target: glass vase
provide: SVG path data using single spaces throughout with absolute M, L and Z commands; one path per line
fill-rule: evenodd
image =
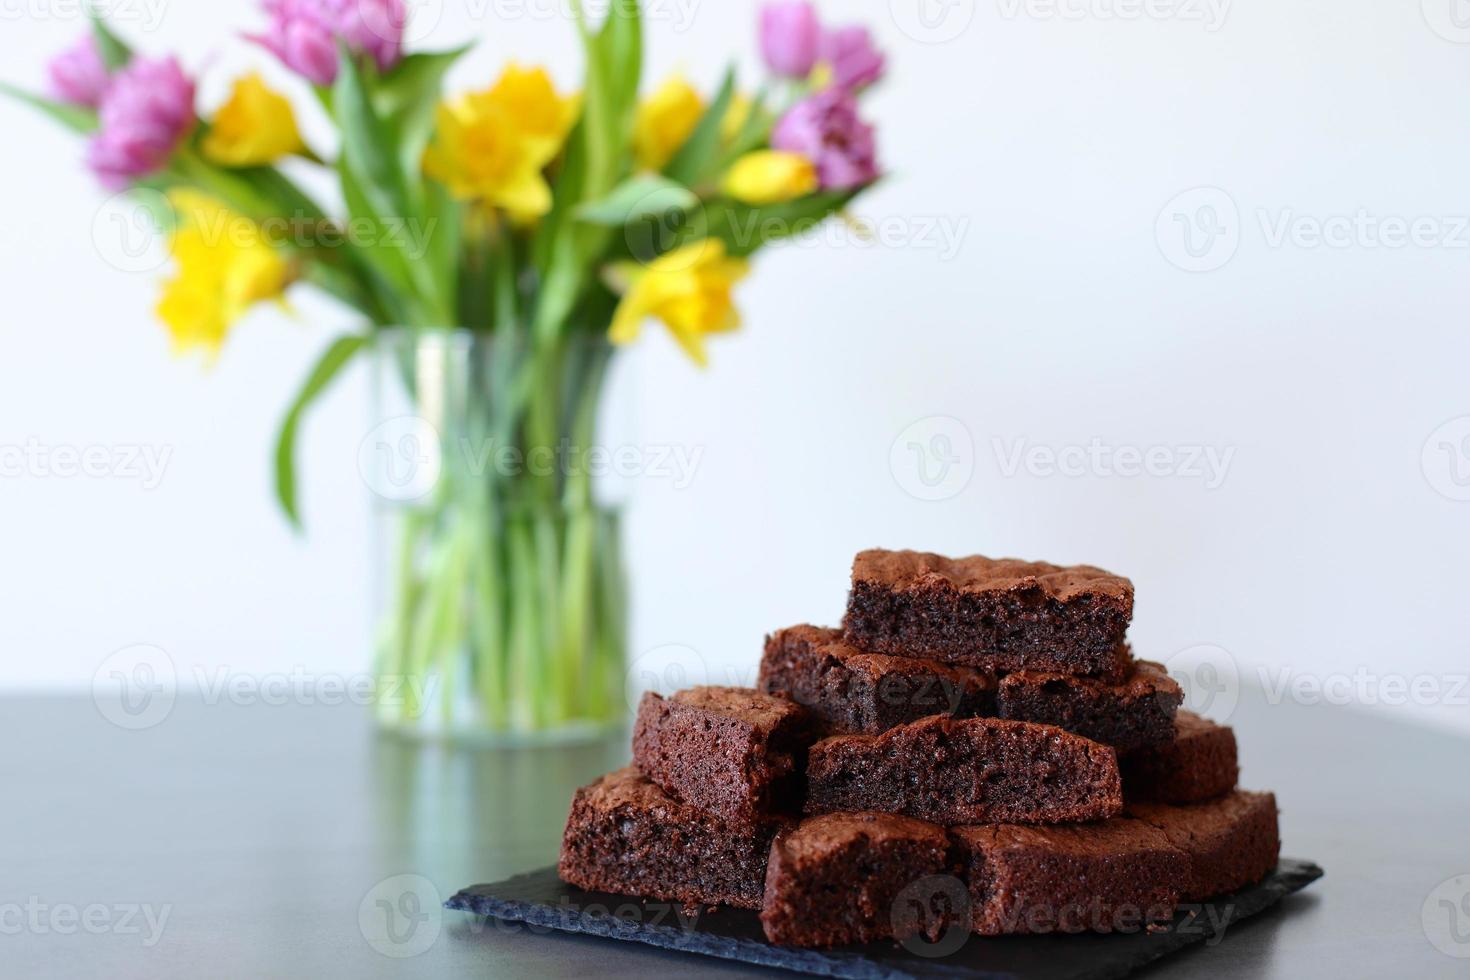
M 608 458 L 604 402 L 613 350 L 600 336 L 536 345 L 524 338 L 467 331 L 392 330 L 380 333 L 374 352 L 375 423 L 360 449 L 359 465 L 375 496 L 378 563 L 376 718 L 386 728 L 411 735 L 508 744 L 548 743 L 594 738 L 624 721 L 627 606 L 620 509 L 599 478 L 598 461 Z

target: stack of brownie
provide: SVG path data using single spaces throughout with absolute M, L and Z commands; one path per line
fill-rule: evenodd
M 1275 796 L 1237 790 L 1237 748 L 1232 730 L 1180 709 L 1184 693 L 1159 664 L 1135 659 L 1125 639 L 1135 600 L 1131 581 L 1093 567 L 871 550 L 856 557 L 844 630 L 795 626 L 768 637 L 757 690 L 709 686 L 642 699 L 633 740 L 634 764 L 577 792 L 564 838 L 559 874 L 578 888 L 706 906 L 758 909 L 769 940 L 786 945 L 830 946 L 929 936 L 961 923 L 979 934 L 1136 931 L 1173 918 L 1179 906 L 1221 896 L 1259 881 L 1275 867 L 1280 849 Z M 938 900 L 948 882 L 968 901 Z

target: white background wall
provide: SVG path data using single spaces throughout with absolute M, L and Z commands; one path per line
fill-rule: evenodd
M 635 650 L 686 644 L 722 670 L 752 671 L 764 630 L 798 621 L 837 621 L 852 553 L 874 544 L 1093 562 L 1131 575 L 1138 586 L 1137 650 L 1159 660 L 1207 643 L 1248 682 L 1363 677 L 1352 701 L 1470 731 L 1469 692 L 1456 686 L 1470 667 L 1470 530 L 1469 445 L 1470 181 L 1470 31 L 1456 28 L 1450 0 L 1240 0 L 1223 8 L 1192 0 L 1152 0 L 1142 17 L 1128 0 L 932 0 L 933 30 L 916 27 L 914 0 L 826 3 L 829 13 L 873 24 L 892 54 L 891 80 L 871 103 L 891 178 L 858 209 L 889 233 L 877 247 L 844 235 L 767 254 L 740 296 L 748 330 L 716 347 L 712 370 L 699 374 L 654 330 L 634 356 L 642 440 L 703 452 L 691 487 L 648 480 L 637 491 L 632 553 L 637 582 Z M 6 687 L 85 684 L 108 653 L 139 641 L 163 646 L 183 670 L 355 672 L 368 662 L 368 496 L 355 467 L 368 406 L 366 372 L 355 373 L 311 421 L 304 445 L 308 538 L 295 538 L 273 510 L 268 463 L 274 426 L 311 359 L 347 320 L 327 303 L 300 297 L 295 318 L 266 310 L 241 325 L 216 368 L 172 360 L 150 311 L 161 270 L 129 274 L 111 266 L 91 235 L 103 196 L 81 165 L 81 146 L 27 110 L 2 106 L 0 446 L 155 446 L 171 453 L 161 484 L 13 473 L 0 480 L 0 653 Z M 247 1 L 114 0 L 123 32 L 149 52 L 179 51 L 212 105 L 235 72 L 257 64 L 284 85 L 289 77 L 236 36 L 261 20 Z M 506 57 L 548 62 L 566 87 L 580 74 L 570 26 L 546 0 L 427 4 L 434 46 L 483 39 L 455 77 L 456 86 L 485 85 Z M 654 79 L 677 67 L 711 87 L 730 51 L 755 69 L 753 3 L 661 0 L 649 39 Z M 1059 451 L 1096 441 L 1106 448 L 1207 447 L 1231 460 L 1218 487 L 1197 476 L 1058 475 L 1005 458 L 1017 446 Z M 0 61 L 6 81 L 30 83 L 83 26 L 65 0 L 1 0 Z M 907 446 L 949 435 L 953 468 L 930 502 Z M 1206 222 L 1210 204 L 1227 232 L 1192 273 L 1175 216 Z M 1337 246 L 1312 243 L 1312 226 L 1367 215 Z M 1397 248 L 1393 222 L 1417 220 L 1422 241 Z M 1419 682 L 1416 698 L 1373 683 Z

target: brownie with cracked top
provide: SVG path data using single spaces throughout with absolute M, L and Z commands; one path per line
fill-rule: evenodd
M 793 794 L 800 789 L 799 762 L 812 737 L 810 719 L 806 710 L 790 701 L 748 689 L 706 686 L 683 690 L 667 698 L 649 691 L 640 704 L 633 739 L 634 762 L 642 773 L 676 798 L 730 820 L 750 822 L 796 807 Z
M 923 552 L 872 550 L 860 553 L 854 562 L 845 629 L 851 643 L 871 652 L 913 657 L 1001 672 L 1036 670 L 1118 678 L 1127 665 L 1123 641 L 1133 613 L 1134 589 L 1129 579 L 1089 566 L 1060 567 L 1047 563 L 977 556 L 955 559 Z
M 833 813 L 810 818 L 777 836 L 770 854 L 761 919 L 767 939 L 781 946 L 824 947 L 866 943 L 882 939 L 906 939 L 925 932 L 931 940 L 949 923 L 938 918 L 926 922 L 900 908 L 906 893 L 927 877 L 947 872 L 949 840 L 942 827 L 889 813 Z
M 998 696 L 998 714 L 1001 718 L 1051 724 L 1114 747 L 1120 751 L 1169 742 L 1175 738 L 1175 717 L 1184 698 L 1182 687 L 1171 678 L 1161 664 L 1136 660 L 1128 677 L 1119 683 L 1061 673 L 1030 671 L 1009 674 L 1000 681 Z
M 1126 799 L 1177 804 L 1196 803 L 1222 796 L 1235 789 L 1239 774 L 1237 741 L 1233 730 L 1188 711 L 1182 711 L 1176 716 L 1172 739 L 1161 744 L 1133 750 L 1119 755 Z
M 946 825 L 985 823 L 1059 823 L 1107 819 L 1122 810 L 1121 782 L 1114 749 L 1051 726 L 995 719 L 955 719 L 932 717 L 873 736 L 835 736 L 816 743 L 808 753 L 806 813 L 869 811 L 898 813 Z
M 1190 856 L 1190 876 L 1182 898 L 1186 902 L 1203 901 L 1260 882 L 1278 863 L 1280 847 L 1277 803 L 1274 794 L 1236 791 L 1215 801 L 1183 806 L 1149 803 L 1130 803 L 1127 814 L 1160 829 L 1173 845 Z
M 1190 873 L 1189 858 L 1161 831 L 1145 822 L 1121 817 L 1097 823 L 1040 827 L 1001 824 L 952 828 L 962 875 L 970 890 L 971 930 L 981 935 L 1099 932 L 1139 932 L 1151 923 L 1171 920 Z
M 899 725 L 937 714 L 962 717 L 995 715 L 996 676 L 982 671 L 905 658 L 866 653 L 843 641 L 840 631 L 803 625 L 781 630 L 767 638 L 757 686 L 764 692 L 784 696 L 808 708 L 827 734 L 877 734 Z
M 582 889 L 678 902 L 688 907 L 723 904 L 750 909 L 761 908 L 770 844 L 785 822 L 779 819 L 746 824 L 731 823 L 675 799 L 630 767 L 609 774 L 576 792 L 565 831 L 557 870 L 563 880 Z

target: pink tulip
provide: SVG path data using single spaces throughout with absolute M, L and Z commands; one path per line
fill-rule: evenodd
M 270 21 L 266 33 L 250 37 L 264 46 L 294 71 L 318 85 L 331 85 L 337 77 L 339 40 L 352 52 L 370 56 L 380 71 L 390 70 L 401 60 L 403 53 L 403 36 L 407 18 L 405 0 L 262 0 Z
M 875 45 L 867 28 L 860 26 L 848 26 L 826 32 L 823 36 L 820 51 L 820 59 L 832 67 L 834 83 L 841 88 L 855 90 L 875 83 L 884 75 L 885 58 Z
M 48 67 L 51 92 L 58 101 L 90 108 L 97 108 L 110 82 L 109 73 L 94 35 L 87 34 L 72 48 L 57 56 Z
M 832 190 L 851 189 L 874 181 L 880 173 L 876 158 L 876 140 L 873 127 L 860 119 L 855 98 L 845 89 L 831 88 L 811 96 L 794 106 L 778 123 L 773 132 L 771 142 L 773 149 L 801 154 L 815 163 L 822 188 Z
M 818 60 L 821 40 L 821 27 L 815 6 L 809 2 L 779 2 L 767 4 L 760 13 L 760 40 L 764 59 L 771 70 L 779 76 L 796 79 L 807 78 Z
M 100 131 L 89 146 L 88 162 L 105 186 L 114 190 L 126 189 L 136 180 L 161 170 L 167 165 L 179 143 L 191 132 L 196 123 L 194 108 L 195 85 L 174 59 L 138 59 L 116 75 L 102 100 L 99 113 Z

